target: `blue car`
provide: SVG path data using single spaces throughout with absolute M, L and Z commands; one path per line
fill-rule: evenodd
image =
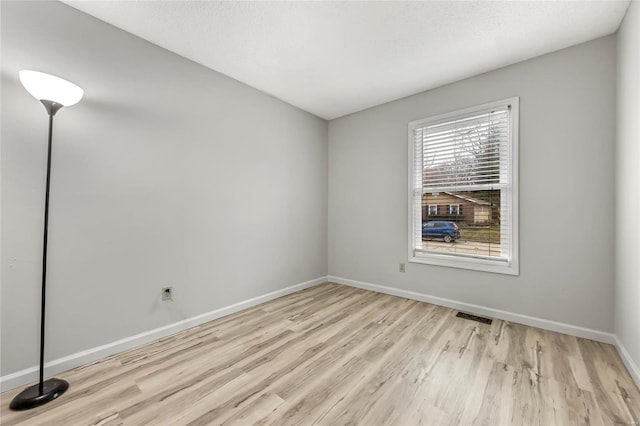
M 427 240 L 436 238 L 448 243 L 457 240 L 460 236 L 460 232 L 456 223 L 451 221 L 430 221 L 422 223 L 422 238 Z

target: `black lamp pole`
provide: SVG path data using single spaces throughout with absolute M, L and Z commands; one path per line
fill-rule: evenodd
M 45 199 L 43 251 L 42 274 L 41 307 L 40 355 L 39 372 L 39 383 L 26 388 L 13 399 L 10 404 L 10 408 L 14 410 L 25 410 L 37 407 L 53 400 L 60 396 L 68 389 L 69 385 L 65 380 L 53 378 L 44 381 L 44 357 L 45 335 L 46 280 L 49 204 L 52 145 L 53 118 L 57 111 L 63 107 L 63 105 L 52 101 L 45 100 L 41 100 L 49 116 L 48 148 Z

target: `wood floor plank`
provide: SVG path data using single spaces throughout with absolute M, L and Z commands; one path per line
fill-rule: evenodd
M 481 396 L 481 403 L 475 413 L 468 411 L 466 415 L 473 418 L 467 423 L 476 426 L 487 426 L 495 424 L 506 425 L 511 423 L 510 414 L 511 414 L 513 401 L 512 394 L 512 387 L 515 371 L 513 367 L 507 364 L 493 360 L 493 364 L 484 387 L 484 391 Z
M 326 282 L 297 292 L 60 374 L 72 384 L 68 392 L 57 400 L 31 411 L 13 412 L 7 406 L 21 388 L 0 394 L 0 421 L 1 425 L 125 426 L 150 425 L 350 425 L 517 425 L 640 424 L 640 393 L 613 346 L 500 320 L 488 325 L 455 317 L 456 311 L 443 307 Z
M 385 352 L 380 352 L 377 356 L 365 358 L 372 364 L 368 371 L 361 378 L 359 383 L 355 383 L 325 415 L 317 419 L 317 423 L 330 424 L 356 424 L 381 398 L 393 382 L 393 378 L 399 376 L 410 362 L 418 356 L 429 343 L 426 339 L 415 338 L 412 331 L 424 325 L 420 318 L 424 311 L 423 306 L 417 305 L 417 316 L 409 316 L 405 318 L 405 332 L 396 335 L 398 328 L 386 336 L 393 339 L 393 344 L 389 345 L 386 338 L 380 346 Z

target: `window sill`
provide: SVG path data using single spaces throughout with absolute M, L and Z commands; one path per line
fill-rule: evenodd
M 519 268 L 516 262 L 512 262 L 458 256 L 431 254 L 415 255 L 409 257 L 409 262 L 413 263 L 424 264 L 448 267 L 485 272 L 495 273 L 518 276 L 519 274 Z

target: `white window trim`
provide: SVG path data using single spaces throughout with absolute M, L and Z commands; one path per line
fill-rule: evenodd
M 519 96 L 506 99 L 410 122 L 407 127 L 408 141 L 408 256 L 408 262 L 504 274 L 513 275 L 519 275 L 519 180 L 518 164 L 519 154 Z M 414 188 L 414 137 L 413 130 L 418 127 L 422 127 L 463 115 L 470 114 L 507 105 L 511 106 L 510 120 L 511 138 L 510 179 L 511 185 L 506 196 L 511 197 L 512 202 L 509 219 L 511 224 L 510 256 L 508 261 L 500 259 L 490 259 L 486 257 L 477 257 L 432 253 L 416 256 L 414 248 L 416 214 L 422 214 L 415 210 L 415 199 L 418 190 L 421 198 L 422 189 Z
M 452 214 L 459 215 L 460 213 L 460 204 L 450 204 L 449 206 L 448 204 L 449 215 L 454 215 Z M 453 214 L 454 206 L 457 210 L 457 212 Z
M 438 205 L 436 204 L 429 204 L 427 208 L 427 215 L 430 216 L 437 216 L 438 214 Z M 431 208 L 434 207 L 435 207 L 436 213 L 432 214 L 431 213 Z

